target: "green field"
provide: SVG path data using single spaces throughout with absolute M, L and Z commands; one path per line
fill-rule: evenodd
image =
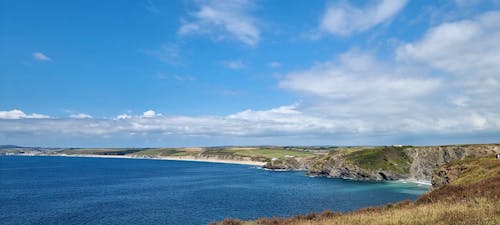
M 397 147 L 391 146 L 385 146 L 383 147 L 375 147 L 353 148 L 345 149 L 334 151 L 329 154 L 334 155 L 340 155 L 344 160 L 361 168 L 369 170 L 380 170 L 391 171 L 404 174 L 409 173 L 410 165 L 411 162 L 407 155 L 405 154 L 404 149 L 410 146 Z

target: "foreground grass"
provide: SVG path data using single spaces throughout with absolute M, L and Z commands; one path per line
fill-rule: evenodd
M 403 224 L 432 224 L 436 225 L 443 224 L 479 224 L 483 225 L 492 224 L 500 224 L 500 211 L 497 203 L 484 199 L 478 199 L 474 201 L 461 202 L 454 204 L 443 202 L 423 205 L 416 207 L 412 205 L 402 206 L 388 206 L 382 209 L 368 209 L 353 213 L 343 214 L 337 214 L 327 211 L 320 214 L 312 214 L 286 219 L 275 218 L 271 219 L 261 219 L 256 221 L 246 222 L 235 220 L 226 220 L 219 224 L 224 225 L 235 225 L 239 224 L 244 225 L 311 225 L 353 225 L 370 224 L 374 225 Z

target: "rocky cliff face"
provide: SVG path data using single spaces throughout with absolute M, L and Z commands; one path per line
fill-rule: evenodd
M 421 181 L 430 182 L 432 177 L 438 177 L 439 173 L 432 173 L 436 168 L 468 157 L 474 158 L 488 156 L 492 156 L 500 152 L 500 144 L 483 144 L 479 145 L 460 145 L 438 146 L 412 147 L 383 147 L 352 150 L 352 149 L 333 151 L 328 155 L 297 159 L 291 158 L 268 163 L 265 167 L 272 169 L 305 170 L 312 175 L 326 176 L 349 179 L 366 180 L 387 180 L 410 179 Z M 441 174 L 443 179 L 447 179 L 445 174 Z
M 500 144 L 482 144 L 480 145 L 460 145 L 438 146 L 418 147 L 405 149 L 406 154 L 410 157 L 412 163 L 411 164 L 409 176 L 410 179 L 429 181 L 432 179 L 433 170 L 440 166 L 450 163 L 454 161 L 461 160 L 467 157 L 482 157 L 497 154 L 495 153 L 500 153 Z
M 299 158 L 291 157 L 287 157 L 285 158 L 272 160 L 262 167 L 269 169 L 278 170 L 306 170 L 309 166 L 309 164 L 317 159 L 317 157 L 311 157 Z
M 468 157 L 468 158 L 440 166 L 433 170 L 431 181 L 434 188 L 449 184 L 456 185 L 469 184 L 495 177 L 500 177 L 500 159 L 498 159 L 493 155 L 487 155 L 489 156 L 478 158 Z

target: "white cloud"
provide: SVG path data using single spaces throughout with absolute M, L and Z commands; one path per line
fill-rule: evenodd
M 358 8 L 347 3 L 337 4 L 333 4 L 328 7 L 321 21 L 320 30 L 336 35 L 346 36 L 358 32 L 364 31 L 383 23 L 387 22 L 401 10 L 403 9 L 407 2 L 407 0 L 380 0 L 373 4 L 369 5 L 363 8 Z
M 317 64 L 307 70 L 289 73 L 280 83 L 280 87 L 324 98 L 354 101 L 362 99 L 377 99 L 389 101 L 396 103 L 401 99 L 415 98 L 427 95 L 433 92 L 441 85 L 439 80 L 431 78 L 418 77 L 405 71 L 399 71 L 390 64 L 385 62 L 377 61 L 369 54 L 353 51 L 342 54 L 337 60 Z
M 500 77 L 500 43 L 500 16 L 500 12 L 490 12 L 481 15 L 473 20 L 463 20 L 455 22 L 445 23 L 431 29 L 427 32 L 423 39 L 414 43 L 409 43 L 403 46 L 398 49 L 398 57 L 403 60 L 413 60 L 422 62 L 431 65 L 435 68 L 449 72 L 456 75 L 469 76 L 476 74 L 496 75 Z
M 198 1 L 198 11 L 190 13 L 190 19 L 182 22 L 182 26 L 178 29 L 178 34 L 182 35 L 203 34 L 207 34 L 218 40 L 232 38 L 230 39 L 235 39 L 247 45 L 254 46 L 258 44 L 260 37 L 260 31 L 256 24 L 256 20 L 250 13 L 250 11 L 253 7 L 252 2 L 248 0 L 235 0 L 231 1 L 221 0 L 210 0 L 206 1 Z
M 224 61 L 223 63 L 225 67 L 232 69 L 241 69 L 245 67 L 245 65 L 242 61 L 238 60 L 235 60 L 231 61 Z
M 143 114 L 144 119 L 145 118 L 149 118 L 157 116 L 156 112 L 153 110 L 147 110 L 149 111 L 145 111 Z
M 39 52 L 34 52 L 32 55 L 35 60 L 42 61 L 52 61 L 52 59 L 43 53 Z
M 131 116 L 118 116 L 122 119 L 92 119 L 57 118 L 42 120 L 0 120 L 0 140 L 18 135 L 36 137 L 64 140 L 75 138 L 89 140 L 123 138 L 143 141 L 151 136 L 165 141 L 169 138 L 190 140 L 191 145 L 204 138 L 209 140 L 218 139 L 223 140 L 218 144 L 227 144 L 236 138 L 251 140 L 274 140 L 274 143 L 289 144 L 291 142 L 279 142 L 285 138 L 291 141 L 303 140 L 295 143 L 307 143 L 311 144 L 310 139 L 322 140 L 329 144 L 335 144 L 334 138 L 349 137 L 341 143 L 352 144 L 353 138 L 362 136 L 366 137 L 392 135 L 445 132 L 450 133 L 459 133 L 465 131 L 485 131 L 498 130 L 500 126 L 500 119 L 491 117 L 482 113 L 472 112 L 461 115 L 454 114 L 438 117 L 422 117 L 417 116 L 403 117 L 395 115 L 387 114 L 382 117 L 339 116 L 333 111 L 313 111 L 308 105 L 295 104 L 264 110 L 246 110 L 225 116 L 165 116 L 157 114 L 150 110 L 141 115 Z M 441 114 L 436 111 L 431 111 L 427 108 L 428 114 Z M 171 147 L 171 142 L 160 142 Z M 257 142 L 246 142 L 254 145 L 263 143 Z M 371 109 L 357 108 L 361 111 Z M 379 145 L 385 142 L 378 140 Z
M 397 52 L 397 56 L 400 61 L 407 62 L 416 62 L 423 66 L 428 66 L 453 76 L 449 84 L 455 87 L 456 96 L 452 99 L 456 104 L 490 112 L 500 112 L 500 99 L 492 96 L 500 96 L 500 22 L 500 11 L 495 11 L 482 14 L 473 19 L 444 23 L 428 30 L 422 39 L 412 43 L 408 43 L 398 48 Z
M 70 118 L 77 119 L 86 119 L 93 118 L 93 117 L 87 114 L 81 113 L 77 113 L 79 114 L 73 114 L 69 116 Z
M 130 119 L 133 117 L 127 114 L 121 114 L 119 115 L 114 119 L 116 119 L 120 120 L 125 119 Z
M 466 132 L 477 130 L 483 131 L 487 130 L 500 131 L 500 105 L 496 99 L 490 96 L 500 96 L 500 89 L 477 92 L 480 87 L 470 87 L 474 94 L 469 93 L 466 87 L 472 81 L 482 80 L 480 75 L 474 74 L 468 79 L 457 78 L 452 80 L 436 77 L 430 68 L 426 70 L 417 70 L 413 67 L 407 67 L 407 62 L 401 64 L 397 61 L 378 61 L 369 54 L 352 51 L 342 55 L 339 59 L 317 64 L 306 70 L 289 73 L 280 81 L 280 87 L 296 92 L 304 98 L 306 103 L 298 109 L 305 115 L 316 118 L 323 118 L 322 123 L 329 124 L 339 132 L 357 132 L 365 134 L 400 132 L 405 133 L 418 133 L 441 132 L 447 133 Z
M 37 119 L 50 118 L 49 116 L 41 114 L 35 114 L 37 113 L 26 115 L 23 111 L 16 109 L 8 111 L 0 111 L 0 119 Z

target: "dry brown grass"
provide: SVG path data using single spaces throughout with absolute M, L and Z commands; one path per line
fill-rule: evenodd
M 500 201 L 500 177 L 496 177 L 485 180 L 476 183 L 463 185 L 446 185 L 436 189 L 419 197 L 416 202 L 418 204 L 432 203 L 442 201 L 444 201 L 452 203 L 461 201 L 465 201 L 476 198 L 485 198 L 493 200 Z
M 225 220 L 218 225 L 362 225 L 366 224 L 379 225 L 401 224 L 418 225 L 431 224 L 435 225 L 448 224 L 472 224 L 490 225 L 500 224 L 500 203 L 484 198 L 477 199 L 457 203 L 441 202 L 429 204 L 417 205 L 412 204 L 399 206 L 391 206 L 372 208 L 362 210 L 350 213 L 341 214 L 329 212 L 328 211 L 321 214 L 311 214 L 303 216 L 296 216 L 292 218 L 273 218 L 267 219 L 263 218 L 255 221 Z

